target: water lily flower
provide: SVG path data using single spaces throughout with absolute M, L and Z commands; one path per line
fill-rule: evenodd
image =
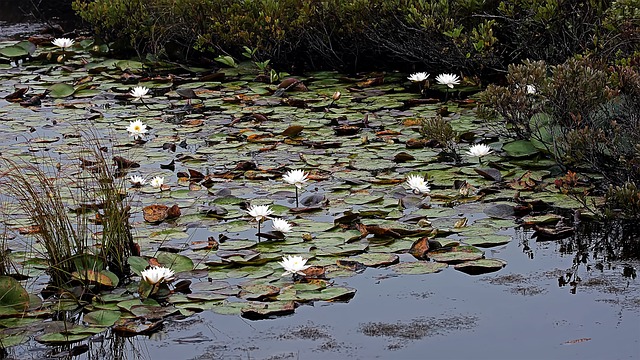
M 159 176 L 155 176 L 150 182 L 150 185 L 155 188 L 160 188 L 163 186 L 164 182 L 164 177 Z
M 302 189 L 304 183 L 308 181 L 308 174 L 301 170 L 291 170 L 284 174 L 282 178 L 286 182 L 291 185 L 295 185 L 296 197 L 296 207 L 298 207 L 298 189 Z
M 465 153 L 469 156 L 475 157 L 479 157 L 480 158 L 489 154 L 493 152 L 493 150 L 488 146 L 484 144 L 477 144 L 472 146 L 471 146 L 467 152 Z
M 283 178 L 283 180 L 289 184 L 294 185 L 299 189 L 301 189 L 306 181 L 308 181 L 308 174 L 306 173 L 302 170 L 291 170 L 284 174 L 282 178 Z
M 287 256 L 282 258 L 284 260 L 278 263 L 283 267 L 285 271 L 281 276 L 285 276 L 291 274 L 296 275 L 296 274 L 304 276 L 307 275 L 303 271 L 310 267 L 310 265 L 306 265 L 307 259 L 305 259 L 300 256 Z
M 135 187 L 139 187 L 143 186 L 146 182 L 146 178 L 145 180 L 144 177 L 137 175 L 132 175 L 130 178 L 130 180 L 131 184 Z
M 142 138 L 142 137 L 148 130 L 147 131 L 147 127 L 141 120 L 131 121 L 130 123 L 126 130 L 129 132 L 129 136 L 133 136 L 135 138 Z
M 411 189 L 415 194 L 425 193 L 429 193 L 430 189 L 425 180 L 423 176 L 415 175 L 409 175 L 407 178 L 407 183 Z
M 174 271 L 168 268 L 159 266 L 154 266 L 150 268 L 141 272 L 142 277 L 148 284 L 154 285 L 163 282 L 168 283 L 174 280 Z
M 272 218 L 272 229 L 279 232 L 284 233 L 291 232 L 292 226 L 289 222 L 283 219 L 276 218 Z
M 133 97 L 133 100 L 142 100 L 143 98 L 147 98 L 151 96 L 149 94 L 148 96 L 149 90 L 149 89 L 143 86 L 135 86 L 129 93 L 130 96 Z
M 269 216 L 274 213 L 273 212 L 269 205 L 258 205 L 254 206 L 250 206 L 247 211 L 249 215 L 253 217 L 256 221 L 260 222 L 265 220 L 269 218 Z
M 64 50 L 69 47 L 73 46 L 75 41 L 69 38 L 57 38 L 52 41 L 52 44 L 61 48 Z
M 409 76 L 408 79 L 413 82 L 423 82 L 431 75 L 426 72 L 416 72 L 418 73 L 414 73 Z
M 439 74 L 435 79 L 438 84 L 445 85 L 449 87 L 450 88 L 452 88 L 460 83 L 460 79 L 458 75 L 452 74 Z
M 341 92 L 339 91 L 335 91 L 332 97 L 332 99 L 334 102 L 340 99 L 341 95 Z
M 258 223 L 258 234 L 257 232 L 258 241 L 260 240 L 260 236 L 261 230 L 260 232 L 261 225 L 264 220 L 268 219 L 273 212 L 269 205 L 258 205 L 254 206 L 249 206 L 247 211 L 249 215 L 253 217 Z

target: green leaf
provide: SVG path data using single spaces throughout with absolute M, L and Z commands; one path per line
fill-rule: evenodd
M 108 327 L 113 325 L 119 319 L 121 315 L 121 311 L 100 310 L 87 313 L 84 317 L 84 321 L 91 325 L 95 325 Z
M 64 98 L 72 95 L 75 91 L 74 87 L 70 85 L 62 83 L 57 83 L 59 84 L 53 84 L 53 85 L 49 87 L 50 93 L 49 95 L 54 98 Z
M 530 141 L 524 140 L 518 140 L 504 144 L 502 148 L 510 157 L 528 157 L 538 153 L 539 151 Z
M 193 261 L 188 257 L 181 255 L 173 253 L 165 252 L 158 252 L 157 261 L 163 266 L 171 269 L 175 272 L 191 271 L 193 269 L 194 265 Z
M 6 276 L 0 276 L 0 308 L 6 308 L 8 307 L 15 310 L 22 311 L 26 310 L 29 306 L 29 295 L 19 282 L 12 277 Z
M 9 47 L 0 48 L 0 55 L 1 55 L 8 58 L 16 58 L 25 57 L 30 54 L 27 50 L 22 47 L 18 46 L 7 46 Z
M 390 267 L 391 269 L 400 274 L 413 275 L 429 274 L 438 272 L 447 267 L 447 264 L 434 262 L 417 261 L 415 262 L 410 262 L 397 264 Z

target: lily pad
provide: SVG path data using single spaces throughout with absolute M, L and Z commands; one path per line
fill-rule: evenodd
M 439 250 L 429 253 L 429 258 L 438 262 L 453 263 L 482 259 L 484 252 L 472 246 L 458 246 L 451 249 Z
M 411 275 L 431 274 L 439 272 L 449 266 L 444 263 L 435 262 L 417 261 L 415 262 L 410 262 L 402 263 L 391 266 L 391 269 L 400 274 Z
M 9 307 L 15 310 L 22 311 L 26 310 L 29 306 L 29 295 L 19 282 L 12 277 L 6 276 L 0 276 L 0 308 Z
M 93 325 L 103 326 L 108 327 L 113 325 L 119 319 L 121 315 L 121 311 L 99 310 L 95 311 L 85 314 L 83 320 L 87 323 Z
M 507 262 L 503 260 L 497 259 L 481 259 L 477 260 L 469 261 L 454 265 L 455 269 L 466 273 L 471 275 L 475 275 L 493 272 L 497 271 L 501 269 L 506 266 Z

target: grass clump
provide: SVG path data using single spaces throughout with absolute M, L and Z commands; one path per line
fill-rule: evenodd
M 12 197 L 30 221 L 32 232 L 44 249 L 42 255 L 46 258 L 52 285 L 62 288 L 73 278 L 84 281 L 92 280 L 84 273 L 88 270 L 96 272 L 107 272 L 120 279 L 129 275 L 127 259 L 135 249 L 129 223 L 129 210 L 122 186 L 114 176 L 113 166 L 106 159 L 100 147 L 96 145 L 88 151 L 94 156 L 90 160 L 82 159 L 78 167 L 74 166 L 71 175 L 63 173 L 60 166 L 48 166 L 20 163 L 4 158 L 0 159 L 5 170 L 0 174 L 0 186 L 8 196 Z M 90 216 L 93 211 L 97 211 L 94 220 L 99 225 L 92 226 Z

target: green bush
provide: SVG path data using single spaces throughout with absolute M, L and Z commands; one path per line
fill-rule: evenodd
M 561 164 L 573 169 L 599 174 L 607 184 L 622 186 L 628 183 L 640 185 L 640 72 L 636 66 L 609 67 L 601 62 L 583 58 L 573 58 L 562 64 L 548 68 L 543 62 L 526 62 L 521 65 L 510 66 L 507 86 L 490 85 L 480 96 L 485 105 L 481 112 L 488 120 L 503 124 L 503 134 L 518 139 L 531 139 L 537 146 L 545 149 Z
M 272 0 L 75 0 L 73 5 L 78 14 L 93 27 L 97 35 L 120 46 L 135 49 L 139 54 L 152 53 L 157 55 L 191 57 L 193 48 L 215 56 L 223 54 L 239 57 L 243 47 L 258 48 L 257 57 L 271 60 L 274 65 L 313 68 L 341 68 L 356 69 L 364 67 L 395 68 L 419 66 L 434 71 L 463 71 L 467 73 L 485 73 L 499 71 L 511 63 L 529 58 L 545 60 L 551 64 L 560 63 L 573 54 L 603 52 L 612 57 L 637 43 L 637 27 L 626 17 L 633 13 L 631 1 L 573 1 L 529 0 L 507 1 L 453 0 L 356 0 L 352 1 Z M 626 36 L 618 36 L 621 28 L 627 29 Z

